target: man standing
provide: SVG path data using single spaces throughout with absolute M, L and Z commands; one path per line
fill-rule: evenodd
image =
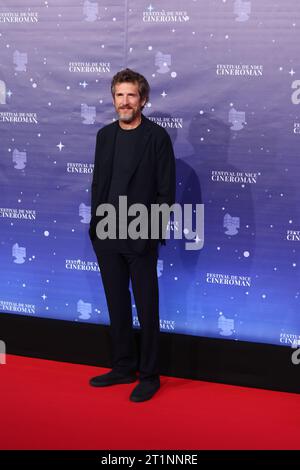
M 129 207 L 137 203 L 143 204 L 150 211 L 152 204 L 166 204 L 170 207 L 175 201 L 175 159 L 171 140 L 167 132 L 161 127 L 145 117 L 141 112 L 149 99 L 150 88 L 146 79 L 140 74 L 128 68 L 117 73 L 112 79 L 111 90 L 114 106 L 118 116 L 118 120 L 100 129 L 97 134 L 94 169 L 92 185 L 90 237 L 97 257 L 109 312 L 112 344 L 112 370 L 108 373 L 92 378 L 89 383 L 93 386 L 100 387 L 137 381 L 136 371 L 139 371 L 139 383 L 130 395 L 130 401 L 139 402 L 150 399 L 160 387 L 159 368 L 159 303 L 157 269 L 157 263 L 159 243 L 165 244 L 165 232 L 160 225 L 159 238 L 143 237 L 138 238 L 108 237 L 99 236 L 101 221 L 97 207 L 108 202 L 118 211 L 119 196 L 126 196 Z M 130 279 L 141 330 L 141 338 L 139 358 L 135 346 L 129 285 Z

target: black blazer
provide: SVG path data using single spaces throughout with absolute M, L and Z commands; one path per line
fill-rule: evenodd
M 135 150 L 131 171 L 125 176 L 127 180 L 127 205 L 142 203 L 147 207 L 149 211 L 152 203 L 172 205 L 175 201 L 176 184 L 175 159 L 172 143 L 169 134 L 164 129 L 141 114 L 144 131 L 140 134 Z M 119 125 L 117 120 L 99 130 L 97 134 L 91 196 L 91 219 L 89 233 L 92 243 L 96 238 L 96 226 L 101 217 L 96 216 L 96 210 L 99 204 L 107 202 L 108 193 L 112 175 L 113 161 L 116 134 Z M 165 244 L 164 235 L 159 240 L 146 239 L 128 240 L 131 250 L 140 253 L 156 246 L 159 242 Z M 117 241 L 108 239 L 102 240 L 97 239 L 97 249 L 109 250 L 113 247 L 117 247 Z M 160 234 L 164 234 L 164 230 L 160 225 Z M 149 218 L 149 229 L 152 222 Z M 131 218 L 128 217 L 128 224 Z

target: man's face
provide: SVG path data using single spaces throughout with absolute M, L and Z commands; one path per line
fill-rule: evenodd
M 137 81 L 133 83 L 127 82 L 117 83 L 115 86 L 115 92 L 113 100 L 114 105 L 117 112 L 119 116 L 119 120 L 124 122 L 129 123 L 133 121 L 140 116 L 142 106 L 146 103 L 146 98 L 142 101 L 139 94 Z

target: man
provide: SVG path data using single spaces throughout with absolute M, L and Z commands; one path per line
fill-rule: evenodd
M 171 206 L 175 201 L 175 159 L 171 139 L 165 130 L 145 117 L 141 112 L 149 99 L 150 88 L 146 79 L 140 74 L 127 68 L 117 73 L 112 79 L 111 88 L 114 106 L 118 116 L 118 120 L 100 129 L 97 134 L 94 169 L 92 185 L 90 236 L 97 258 L 100 270 L 110 317 L 110 330 L 112 342 L 112 370 L 108 373 L 91 379 L 90 384 L 97 387 L 134 382 L 138 379 L 135 372 L 139 371 L 139 383 L 130 395 L 130 401 L 139 402 L 150 399 L 160 387 L 159 368 L 159 305 L 157 271 L 158 245 L 164 243 L 165 230 L 159 224 L 159 238 L 125 238 L 108 236 L 104 239 L 100 228 L 102 219 L 99 215 L 99 206 L 110 202 L 118 213 L 119 196 L 127 196 L 128 207 L 137 203 L 143 204 L 150 212 L 151 204 L 167 204 Z M 135 346 L 129 285 L 131 281 L 141 332 L 140 353 L 138 358 Z M 148 217 L 143 223 L 149 222 Z

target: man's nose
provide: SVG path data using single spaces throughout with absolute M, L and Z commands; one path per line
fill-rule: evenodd
M 122 105 L 124 106 L 128 105 L 128 97 L 127 96 L 123 96 Z

